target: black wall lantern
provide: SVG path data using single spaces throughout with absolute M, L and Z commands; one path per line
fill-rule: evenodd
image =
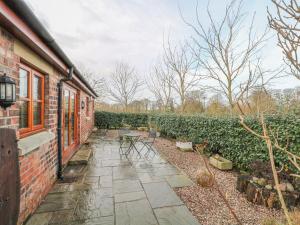
M 85 107 L 85 101 L 82 100 L 81 103 L 81 109 L 84 109 Z
M 8 106 L 9 107 L 12 105 L 16 102 L 16 84 L 14 80 L 6 75 L 6 73 L 3 74 L 5 75 L 0 76 L 0 106 L 4 108 L 5 110 Z

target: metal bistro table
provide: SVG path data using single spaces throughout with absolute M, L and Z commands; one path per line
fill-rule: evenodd
M 134 150 L 140 155 L 140 153 L 136 147 L 136 145 L 135 145 L 138 141 L 141 135 L 137 133 L 131 132 L 130 133 L 124 134 L 123 133 L 123 138 L 127 138 L 127 139 L 129 142 L 130 143 L 128 149 L 125 153 L 125 155 L 129 154 L 131 150 L 135 149 Z

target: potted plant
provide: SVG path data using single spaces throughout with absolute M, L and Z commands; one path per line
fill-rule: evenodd
M 186 137 L 182 136 L 177 138 L 176 139 L 176 147 L 182 151 L 191 151 L 193 150 L 193 146 L 191 141 L 188 141 L 190 140 Z

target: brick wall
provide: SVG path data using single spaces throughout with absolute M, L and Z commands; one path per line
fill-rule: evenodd
M 56 180 L 57 164 L 57 108 L 58 99 L 57 95 L 58 91 L 57 86 L 58 82 L 62 78 L 56 70 L 52 69 L 50 73 L 45 74 L 45 128 L 55 134 L 55 139 L 54 139 L 48 143 L 44 144 L 28 154 L 19 157 L 20 167 L 21 193 L 21 198 L 19 224 L 26 220 L 29 215 L 34 212 L 42 200 L 49 191 Z M 19 66 L 21 58 L 22 57 L 15 54 L 14 48 L 16 40 L 6 31 L 0 27 L 0 68 L 3 68 L 9 73 L 7 74 L 16 80 L 16 96 L 18 101 L 19 95 Z M 8 127 L 16 129 L 18 137 L 19 115 L 19 107 L 18 102 L 6 110 L 0 109 L 0 127 Z M 91 114 L 90 119 L 86 118 L 85 110 L 79 112 L 78 140 L 80 140 L 80 143 L 84 142 L 90 133 L 93 127 L 93 114 L 90 110 Z M 74 148 L 69 150 L 68 154 L 63 154 L 63 160 L 65 164 L 78 148 Z M 82 90 L 79 94 L 80 101 L 88 96 Z M 42 60 L 38 56 L 37 59 Z M 80 110 L 79 105 L 77 110 Z
M 19 93 L 18 78 L 18 68 L 19 58 L 18 56 L 14 54 L 13 48 L 14 41 L 13 43 L 13 38 L 10 34 L 0 27 L 0 69 L 5 72 L 6 72 L 7 76 L 9 76 L 16 80 L 17 86 L 16 84 L 17 93 Z M 19 121 L 18 122 L 19 118 L 18 116 L 19 112 L 18 107 L 16 104 L 6 110 L 0 108 L 0 127 L 7 127 L 15 129 L 17 129 Z
M 93 111 L 94 107 L 93 108 L 94 101 L 90 98 L 89 98 L 89 102 L 87 105 L 87 97 L 89 97 L 90 96 L 86 95 L 82 90 L 80 93 L 80 106 L 82 101 L 85 102 L 85 108 L 83 109 L 80 108 L 80 143 L 84 143 L 92 131 L 92 130 L 94 126 L 94 115 Z M 89 107 L 89 113 L 87 116 L 87 112 L 86 107 Z

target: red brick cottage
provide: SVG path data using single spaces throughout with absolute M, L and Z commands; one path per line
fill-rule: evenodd
M 94 100 L 96 94 L 65 54 L 35 16 L 23 0 L 0 0 L 0 76 L 5 73 L 16 81 L 16 104 L 6 109 L 0 108 L 0 128 L 7 127 L 16 129 L 18 138 L 21 191 L 21 199 L 19 223 L 21 223 L 33 212 L 50 189 L 61 172 L 61 168 L 65 165 L 78 148 L 87 138 L 92 130 L 94 121 Z

